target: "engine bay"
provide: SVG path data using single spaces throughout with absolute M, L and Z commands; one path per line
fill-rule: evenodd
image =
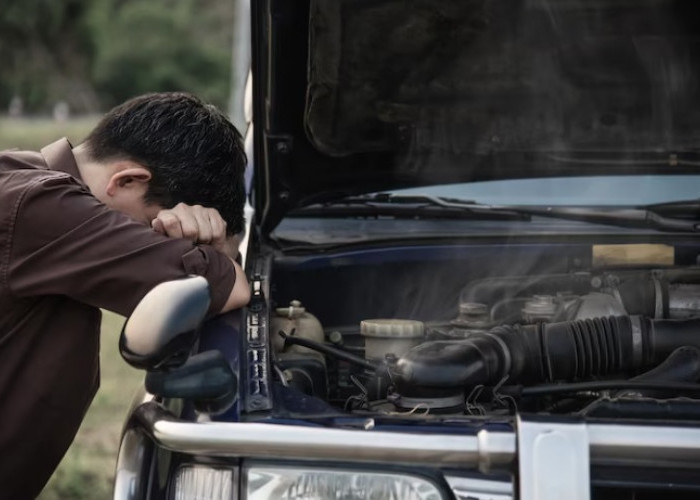
M 273 377 L 283 385 L 325 402 L 337 410 L 358 414 L 418 416 L 438 415 L 507 416 L 520 412 L 656 418 L 695 418 L 700 416 L 700 386 L 694 386 L 700 378 L 700 266 L 678 264 L 684 257 L 676 256 L 674 265 L 623 263 L 603 265 L 581 255 L 581 247 L 521 260 L 502 260 L 503 254 L 483 252 L 469 261 L 477 273 L 459 283 L 459 263 L 434 249 L 420 253 L 434 258 L 423 261 L 406 259 L 386 266 L 376 260 L 368 266 L 369 253 L 308 259 L 297 257 L 277 261 L 273 266 L 269 328 Z M 406 268 L 432 292 L 420 298 L 396 276 L 405 276 Z M 336 280 L 333 288 L 319 286 L 331 277 Z M 393 307 L 400 314 L 376 315 Z M 370 283 L 383 283 L 372 290 L 365 287 Z M 347 318 L 354 315 L 356 320 L 348 325 Z M 522 273 L 524 265 L 533 271 Z

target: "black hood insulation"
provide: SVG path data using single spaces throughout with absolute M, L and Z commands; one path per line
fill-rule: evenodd
M 319 150 L 332 155 L 391 150 L 404 154 L 408 172 L 418 169 L 465 168 L 464 155 L 527 151 L 571 153 L 575 151 L 608 152 L 674 150 L 694 147 L 699 118 L 686 110 L 700 96 L 698 56 L 700 28 L 695 0 L 435 0 L 358 2 L 354 0 L 312 0 L 310 14 L 310 67 L 305 120 L 310 138 Z

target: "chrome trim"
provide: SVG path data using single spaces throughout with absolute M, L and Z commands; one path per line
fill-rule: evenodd
M 493 432 L 483 430 L 477 433 L 477 448 L 480 454 L 478 461 L 478 468 L 483 473 L 487 473 L 492 469 L 492 465 L 501 465 L 510 463 L 517 455 L 515 433 Z
M 519 421 L 518 432 L 527 434 L 518 438 L 516 455 L 516 432 L 482 430 L 475 435 L 404 433 L 359 429 L 348 429 L 259 423 L 189 422 L 179 420 L 155 402 L 146 402 L 136 409 L 130 421 L 144 430 L 158 446 L 177 452 L 217 456 L 311 460 L 329 460 L 355 462 L 383 462 L 442 467 L 476 468 L 485 473 L 510 466 L 519 455 L 520 477 L 535 477 L 536 471 L 523 469 L 523 463 L 542 464 L 534 467 L 554 466 L 560 471 L 566 464 L 560 460 L 574 455 L 593 464 L 640 465 L 669 464 L 700 468 L 700 427 L 680 426 L 528 422 Z M 567 465 L 579 472 L 577 483 L 586 478 L 579 463 Z M 534 441 L 545 434 L 554 434 L 553 438 L 540 445 Z M 556 461 L 548 463 L 548 455 L 556 443 Z
M 514 500 L 513 482 L 508 482 L 478 478 L 464 477 L 445 475 L 445 479 L 452 490 L 454 495 L 457 500 Z
M 142 475 L 144 462 L 146 457 L 147 438 L 144 434 L 133 429 L 128 429 L 122 436 L 118 455 L 113 488 L 113 500 L 138 500 L 145 490 L 145 482 L 148 479 Z
M 681 463 L 688 467 L 700 467 L 700 428 L 695 427 L 642 425 L 595 424 L 588 426 L 591 463 L 617 463 L 622 462 L 629 465 L 657 465 L 663 462 L 670 462 Z
M 153 402 L 138 407 L 135 417 L 158 445 L 173 451 L 194 454 L 259 458 L 332 460 L 358 462 L 384 462 L 451 467 L 478 467 L 482 470 L 489 470 L 491 466 L 509 464 L 515 459 L 515 433 L 481 430 L 476 436 L 426 433 L 402 433 L 359 429 L 355 430 L 319 427 L 282 425 L 278 424 L 209 422 L 197 423 L 178 421 Z
M 529 421 L 519 416 L 517 426 L 518 432 L 519 500 L 590 500 L 590 473 L 588 432 L 584 422 L 568 423 Z

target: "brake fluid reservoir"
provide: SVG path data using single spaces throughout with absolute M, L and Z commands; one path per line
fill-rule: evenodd
M 361 321 L 361 332 L 365 340 L 365 358 L 370 359 L 383 359 L 387 354 L 391 353 L 399 357 L 410 349 L 423 341 L 425 330 L 424 322 L 413 320 L 391 319 L 372 319 Z
M 295 353 L 317 353 L 307 348 L 296 345 L 291 345 L 284 349 L 284 339 L 277 333 L 281 330 L 288 335 L 292 335 L 292 330 L 294 330 L 294 336 L 314 341 L 320 343 L 324 343 L 324 333 L 323 328 L 319 320 L 302 306 L 301 302 L 293 299 L 288 307 L 275 308 L 275 313 L 271 318 L 270 324 L 271 340 L 273 348 L 276 352 Z

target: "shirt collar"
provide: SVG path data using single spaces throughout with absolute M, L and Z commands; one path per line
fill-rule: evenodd
M 66 138 L 62 138 L 48 145 L 41 149 L 41 153 L 47 165 L 50 170 L 61 171 L 69 174 L 77 179 L 82 180 L 75 158 L 72 152 L 72 146 Z

